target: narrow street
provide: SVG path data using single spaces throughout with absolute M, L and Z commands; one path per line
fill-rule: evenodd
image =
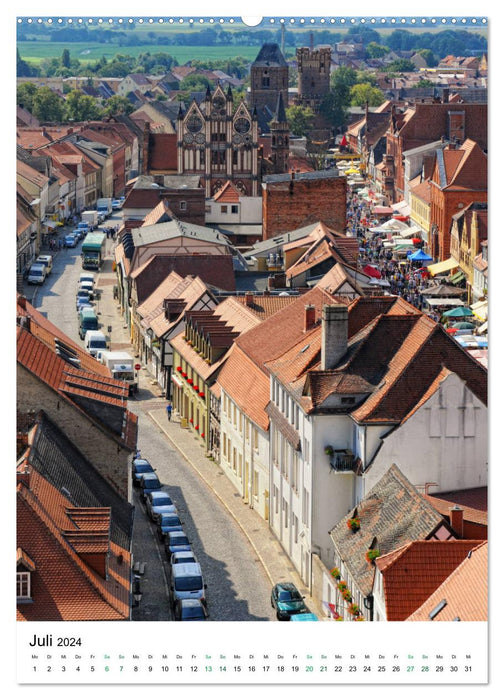
M 197 559 L 201 564 L 207 588 L 209 619 L 234 621 L 276 619 L 270 604 L 271 583 L 261 563 L 237 522 L 150 416 L 152 408 L 164 409 L 165 403 L 145 370 L 139 372 L 139 392 L 129 402 L 129 409 L 138 415 L 139 423 L 138 445 L 144 458 L 148 459 L 157 471 L 161 482 L 175 503 Z M 169 568 L 164 548 L 134 488 L 133 502 L 136 508 L 133 537 L 133 560 L 145 565 L 145 572 L 141 578 L 142 599 L 139 606 L 133 608 L 133 620 L 172 620 L 169 593 Z M 74 249 L 63 249 L 54 253 L 53 272 L 41 287 L 25 285 L 27 299 L 53 323 L 76 342 L 83 345 L 78 335 L 75 293 L 81 268 L 80 244 Z M 95 273 L 96 287 L 102 294 L 95 304 L 102 329 L 111 338 L 111 349 L 129 349 L 127 334 L 113 297 L 115 274 L 112 270 L 112 240 L 107 240 L 107 258 L 100 272 Z M 119 211 L 103 225 L 114 226 L 122 219 Z

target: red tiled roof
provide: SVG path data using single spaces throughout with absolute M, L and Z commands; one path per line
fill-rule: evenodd
M 93 536 L 88 528 L 81 532 L 82 519 L 75 521 L 72 517 L 75 513 L 72 503 L 60 492 L 34 471 L 30 477 L 30 487 L 20 483 L 17 488 L 17 545 L 37 565 L 31 576 L 31 603 L 17 604 L 17 619 L 34 621 L 53 620 L 125 620 L 129 618 L 130 587 L 129 582 L 131 561 L 129 552 L 110 540 L 104 528 L 103 515 L 96 508 L 88 509 L 98 528 Z M 89 564 L 94 554 L 103 560 L 109 549 L 107 578 L 102 576 Z
M 413 541 L 398 549 L 376 559 L 374 563 L 383 576 L 383 589 L 387 621 L 403 621 L 413 613 L 428 599 L 467 556 L 468 552 L 482 542 L 473 540 L 453 540 L 443 541 L 429 540 L 427 541 Z
M 460 564 L 425 602 L 412 614 L 405 620 L 410 621 L 430 621 L 429 614 L 443 601 L 447 602 L 433 619 L 435 622 L 452 621 L 457 617 L 462 621 L 488 621 L 488 546 L 486 542 L 476 546 Z
M 239 203 L 240 193 L 231 181 L 228 180 L 217 193 L 214 194 L 213 198 L 215 202 L 228 203 Z
M 427 494 L 423 496 L 443 515 L 449 517 L 451 508 L 456 505 L 462 508 L 464 516 L 464 520 L 480 524 L 487 525 L 488 521 L 488 505 L 487 500 L 488 492 L 486 486 L 477 488 L 454 491 L 439 493 L 432 495 Z

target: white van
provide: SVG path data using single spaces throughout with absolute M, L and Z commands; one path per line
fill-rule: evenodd
M 200 563 L 183 563 L 175 564 L 171 567 L 170 580 L 170 588 L 172 596 L 172 603 L 174 607 L 177 600 L 186 599 L 200 599 L 205 605 L 205 590 L 208 586 L 204 583 Z
M 29 284 L 41 284 L 45 281 L 46 277 L 46 269 L 44 264 L 40 263 L 35 263 L 31 265 L 28 274 L 28 278 L 27 280 Z
M 79 278 L 79 285 L 83 282 L 91 282 L 94 287 L 95 281 L 95 277 L 93 273 L 91 272 L 81 272 Z
M 103 332 L 95 330 L 89 330 L 85 332 L 84 342 L 86 351 L 96 358 L 98 352 L 104 351 L 107 347 L 107 340 Z
M 35 262 L 35 264 L 39 264 L 39 263 L 44 265 L 46 269 L 46 274 L 48 275 L 51 273 L 53 264 L 53 259 L 51 255 L 39 255 Z

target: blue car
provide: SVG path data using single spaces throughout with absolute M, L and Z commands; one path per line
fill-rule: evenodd
M 155 471 L 151 464 L 147 460 L 141 459 L 134 459 L 132 466 L 132 474 L 133 482 L 136 486 L 140 486 L 140 481 L 143 474 L 151 473 L 155 473 Z
M 65 236 L 64 243 L 65 247 L 70 248 L 76 247 L 77 243 L 77 238 L 72 234 L 67 234 L 69 235 Z
M 174 532 L 167 532 L 165 540 L 165 549 L 167 553 L 170 557 L 174 552 L 187 551 L 191 551 L 191 544 L 188 539 L 186 534 L 182 531 L 176 531 Z
M 160 491 L 162 488 L 161 482 L 159 480 L 158 476 L 154 473 L 146 473 L 141 476 L 140 483 L 141 498 L 144 502 L 146 499 L 148 494 L 154 491 Z
M 168 493 L 164 491 L 154 491 L 147 494 L 146 501 L 146 507 L 147 513 L 153 522 L 158 522 L 161 515 L 165 513 L 178 513 Z
M 158 532 L 162 540 L 166 535 L 171 532 L 179 532 L 183 531 L 183 526 L 177 513 L 164 513 L 159 517 L 158 528 Z

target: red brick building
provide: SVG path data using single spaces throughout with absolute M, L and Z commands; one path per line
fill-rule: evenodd
M 342 232 L 346 231 L 346 179 L 331 171 L 316 171 L 307 173 L 291 173 L 267 176 L 263 180 L 263 240 L 321 221 L 330 228 Z
M 429 246 L 432 257 L 441 260 L 449 259 L 450 255 L 452 217 L 473 202 L 486 202 L 488 197 L 487 186 L 488 186 L 487 157 L 481 148 L 475 141 L 467 139 L 460 148 L 450 145 L 436 153 L 436 163 L 430 183 L 431 204 L 430 215 Z
M 413 108 L 401 113 L 392 107 L 390 126 L 386 135 L 387 143 L 385 160 L 385 178 L 384 183 L 385 193 L 391 203 L 404 199 L 404 175 L 403 152 L 438 140 L 443 137 L 448 141 L 454 143 L 462 143 L 467 139 L 473 139 L 485 152 L 487 148 L 487 104 L 477 103 L 460 103 L 447 102 L 443 103 L 416 103 Z

